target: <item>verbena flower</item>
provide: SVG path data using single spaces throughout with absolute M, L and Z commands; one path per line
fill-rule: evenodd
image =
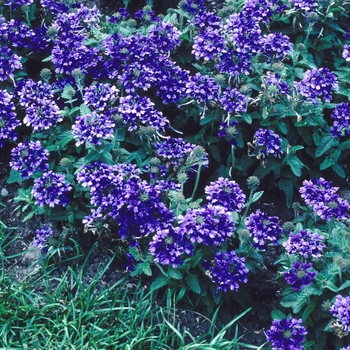
M 295 291 L 299 291 L 305 286 L 309 286 L 316 277 L 317 273 L 313 268 L 312 263 L 302 263 L 298 261 L 293 263 L 291 267 L 288 271 L 284 273 L 284 277 L 287 283 L 290 284 Z
M 208 204 L 201 208 L 193 209 L 189 208 L 184 215 L 178 216 L 179 226 L 180 231 L 184 233 L 189 238 L 192 243 L 201 243 L 205 245 L 219 245 L 231 237 L 235 227 L 235 225 L 226 209 L 221 206 Z
M 347 62 L 350 61 L 350 45 L 344 45 L 343 49 L 342 56 Z
M 253 140 L 253 144 L 257 153 L 257 158 L 263 160 L 270 154 L 278 158 L 283 152 L 281 147 L 282 139 L 275 133 L 271 130 L 265 129 L 260 128 L 255 132 Z
M 13 10 L 21 6 L 29 5 L 33 4 L 34 0 L 5 0 L 5 5 L 10 6 L 11 6 Z
M 313 69 L 307 70 L 303 78 L 299 83 L 295 83 L 295 87 L 298 93 L 300 93 L 306 100 L 316 104 L 320 99 L 324 99 L 326 102 L 330 102 L 332 99 L 332 90 L 338 91 L 338 83 L 335 74 L 327 68 L 320 68 L 318 69 Z
M 225 121 L 221 122 L 218 131 L 218 136 L 221 137 L 225 137 L 230 145 L 234 145 L 235 147 L 238 143 L 237 140 L 238 134 L 239 134 L 237 129 L 236 128 L 237 123 L 238 125 L 238 120 L 231 120 L 229 121 Z
M 106 83 L 99 83 L 99 82 L 95 84 L 85 88 L 84 91 L 84 96 L 83 100 L 86 105 L 93 108 L 93 110 L 102 111 L 107 110 L 105 109 L 111 108 L 112 105 L 118 97 L 119 90 L 114 86 L 110 84 Z
M 181 44 L 180 37 L 181 32 L 173 24 L 169 23 L 165 23 L 160 21 L 148 31 L 148 40 L 150 40 L 160 53 L 167 54 L 175 49 Z
M 0 41 L 4 44 L 10 45 L 11 47 L 20 48 L 30 48 L 30 44 L 31 38 L 36 35 L 33 30 L 29 28 L 29 26 L 17 19 L 13 19 L 6 21 L 4 17 L 0 17 Z
M 212 100 L 216 101 L 218 97 L 219 87 L 214 78 L 204 75 L 199 74 L 201 73 L 196 73 L 196 75 L 190 76 L 189 80 L 186 84 L 186 93 L 190 99 L 192 98 L 199 102 L 204 103 Z
M 41 0 L 40 3 L 43 8 L 45 11 L 49 11 L 53 14 L 56 15 L 60 13 L 66 13 L 69 11 L 69 7 L 63 2 L 59 2 L 56 0 Z
M 272 350 L 303 350 L 304 348 L 303 344 L 305 341 L 305 337 L 308 333 L 306 329 L 302 324 L 302 319 L 296 319 L 292 317 L 287 318 L 283 318 L 279 320 L 273 320 L 270 329 L 266 331 L 267 340 L 272 343 Z
M 276 89 L 276 95 L 280 95 L 282 94 L 289 95 L 289 86 L 287 82 L 281 78 L 281 76 L 277 73 L 268 71 L 264 77 L 263 76 L 263 81 L 265 82 L 267 86 L 266 88 L 269 92 L 269 88 L 272 87 Z
M 343 326 L 345 331 L 349 332 L 350 330 L 350 296 L 344 297 L 340 295 L 337 295 L 334 304 L 331 306 L 330 311 L 333 316 L 337 318 L 338 322 Z
M 156 131 L 163 130 L 168 123 L 168 120 L 164 117 L 162 113 L 154 108 L 155 104 L 147 97 L 136 95 L 130 95 L 125 97 L 121 97 L 118 112 L 121 116 L 124 123 L 128 125 L 128 130 L 131 131 L 137 130 L 141 126 L 149 126 L 153 127 Z
M 238 257 L 235 251 L 229 251 L 225 252 L 216 252 L 213 261 L 204 261 L 203 264 L 204 268 L 207 270 L 210 277 L 213 282 L 217 285 L 217 289 L 226 292 L 229 290 L 234 291 L 238 290 L 241 283 L 247 283 L 247 275 L 249 271 L 245 264 L 245 260 L 244 257 Z
M 320 258 L 325 247 L 325 245 L 322 241 L 324 237 L 320 235 L 309 230 L 301 230 L 295 234 L 291 233 L 289 236 L 288 241 L 284 242 L 283 245 L 286 250 L 288 254 L 298 254 L 306 258 L 311 257 L 316 258 Z
M 23 122 L 26 126 L 31 126 L 33 130 L 38 132 L 49 129 L 55 126 L 59 122 L 63 120 L 62 114 L 58 106 L 54 100 L 54 96 L 51 85 L 40 81 L 36 82 L 31 79 L 27 79 L 22 84 L 18 92 L 19 100 L 19 104 L 24 108 L 26 113 Z
M 215 205 L 219 205 L 225 207 L 227 210 L 232 211 L 240 212 L 244 206 L 246 198 L 244 193 L 236 182 L 222 177 L 220 177 L 217 181 L 209 183 L 211 184 L 205 187 L 206 198 L 210 204 Z
M 333 110 L 331 116 L 332 120 L 334 118 L 333 125 L 330 129 L 330 133 L 335 137 L 339 137 L 343 136 L 346 132 L 349 136 L 350 134 L 350 103 L 346 102 L 342 103 L 337 104 L 337 105 Z
M 5 45 L 0 48 L 0 81 L 4 81 L 8 79 L 12 81 L 14 80 L 14 73 L 15 71 L 23 68 L 22 66 L 20 57 L 16 54 L 14 54 L 12 50 L 6 45 Z
M 293 46 L 289 41 L 289 37 L 278 32 L 274 33 L 268 34 L 262 37 L 262 53 L 266 58 L 269 63 L 273 59 L 280 61 L 288 56 L 292 50 Z
M 87 141 L 94 145 L 101 145 L 102 143 L 101 139 L 104 140 L 113 138 L 114 132 L 115 123 L 113 117 L 105 113 L 100 113 L 92 112 L 91 114 L 85 115 L 81 115 L 77 116 L 75 123 L 72 127 L 73 135 L 76 140 L 76 145 L 79 146 Z
M 268 216 L 268 214 L 259 210 L 258 209 L 255 213 L 251 213 L 248 217 L 246 223 L 246 228 L 249 232 L 253 240 L 253 245 L 259 249 L 266 249 L 267 241 L 271 241 L 272 244 L 277 245 L 283 231 L 282 227 L 278 223 L 279 220 L 277 216 Z
M 66 183 L 64 174 L 55 173 L 51 171 L 47 171 L 39 178 L 35 179 L 32 191 L 33 196 L 35 200 L 35 205 L 42 207 L 46 205 L 50 207 L 54 207 L 57 205 L 61 205 L 65 206 L 68 204 L 69 200 L 66 193 L 72 190 L 72 186 Z
M 33 242 L 33 244 L 34 246 L 39 248 L 42 252 L 46 250 L 47 246 L 47 242 L 50 236 L 51 237 L 53 233 L 53 230 L 47 225 L 45 225 L 40 228 L 36 230 L 36 236 Z
M 291 0 L 291 2 L 296 10 L 301 10 L 306 12 L 313 11 L 318 5 L 315 1 L 311 0 Z
M 193 254 L 193 247 L 190 243 L 188 239 L 180 229 L 170 226 L 167 228 L 159 231 L 153 236 L 152 240 L 149 244 L 149 249 L 150 253 L 154 256 L 154 261 L 163 265 L 169 265 L 171 264 L 173 268 L 177 268 L 178 266 L 184 264 L 181 256 L 185 253 L 189 255 Z
M 220 101 L 224 110 L 230 113 L 245 112 L 247 109 L 247 97 L 238 90 L 239 89 L 233 88 L 234 89 L 227 88 L 223 93 L 220 99 Z
M 184 1 L 179 3 L 180 7 L 181 8 L 187 12 L 192 15 L 195 15 L 204 11 L 206 7 L 205 5 L 205 1 L 203 0 L 184 0 Z
M 15 105 L 12 101 L 13 97 L 10 93 L 5 90 L 0 90 L 0 148 L 4 146 L 4 141 L 13 141 L 17 140 L 17 134 L 14 130 L 21 125 L 20 121 L 16 119 Z
M 49 152 L 41 146 L 40 141 L 28 141 L 18 144 L 11 152 L 12 160 L 9 165 L 15 170 L 20 172 L 22 179 L 27 179 L 34 173 L 38 171 L 43 172 L 48 169 L 48 158 Z
M 350 344 L 349 346 L 340 348 L 340 350 L 350 350 Z

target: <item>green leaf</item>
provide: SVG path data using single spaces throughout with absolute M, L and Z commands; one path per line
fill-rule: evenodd
M 83 104 L 81 104 L 80 107 L 80 115 L 89 115 L 91 114 L 91 110 L 89 109 L 87 105 Z
M 315 152 L 316 157 L 320 157 L 322 155 L 334 146 L 336 146 L 339 144 L 339 140 L 338 139 L 331 135 L 325 135 L 321 140 L 321 141 Z
M 281 311 L 277 309 L 273 309 L 271 313 L 271 317 L 274 321 L 274 319 L 279 320 L 283 318 L 286 318 L 286 315 Z
M 251 203 L 253 203 L 259 200 L 263 194 L 265 192 L 263 191 L 259 191 L 255 193 L 254 194 L 252 198 Z
M 151 291 L 154 291 L 159 289 L 166 285 L 167 285 L 168 279 L 168 278 L 162 275 L 160 275 L 151 283 L 150 288 Z
M 305 309 L 302 314 L 302 319 L 304 323 L 307 323 L 307 320 L 312 312 L 313 312 L 316 306 L 319 299 L 319 297 L 317 296 L 315 297 L 313 297 L 311 302 Z
M 211 143 L 208 147 L 210 153 L 214 159 L 218 162 L 220 162 L 221 158 L 220 152 L 219 151 L 219 147 L 216 145 L 212 144 Z
M 288 155 L 284 158 L 284 162 L 289 165 L 290 168 L 294 174 L 295 175 L 299 177 L 300 177 L 302 172 L 301 171 L 302 167 L 306 166 L 300 161 L 300 159 L 296 156 L 295 155 L 289 156 Z
M 190 289 L 197 294 L 200 294 L 201 292 L 201 288 L 199 283 L 198 278 L 196 275 L 189 273 L 188 272 L 185 278 L 185 279 Z
M 250 114 L 246 113 L 242 114 L 242 120 L 249 124 L 252 124 L 252 118 Z
M 173 279 L 180 280 L 183 278 L 183 277 L 180 271 L 175 269 L 170 266 L 169 267 L 167 272 L 169 277 Z
M 326 157 L 322 163 L 321 163 L 319 168 L 320 170 L 324 170 L 328 168 L 334 164 L 335 163 L 331 160 L 330 159 L 329 157 Z
M 13 169 L 11 169 L 10 172 L 9 178 L 7 179 L 7 183 L 10 184 L 17 182 L 22 182 L 22 178 L 21 177 L 20 172 L 17 171 Z
M 345 289 L 349 287 L 350 287 L 350 282 L 349 280 L 345 282 L 338 288 L 338 291 L 344 290 Z
M 286 196 L 286 203 L 288 208 L 290 208 L 292 203 L 293 199 L 294 188 L 292 179 L 286 178 L 282 178 L 278 181 L 277 186 L 282 190 L 283 190 Z
M 332 167 L 332 170 L 336 173 L 337 173 L 338 176 L 342 178 L 346 178 L 346 175 L 342 167 L 338 164 L 334 164 Z

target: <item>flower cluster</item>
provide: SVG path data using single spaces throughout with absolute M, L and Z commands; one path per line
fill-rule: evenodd
M 312 257 L 316 258 L 320 258 L 325 247 L 325 245 L 322 241 L 324 237 L 320 235 L 309 230 L 301 230 L 295 234 L 290 234 L 288 241 L 284 242 L 283 245 L 286 250 L 288 254 L 298 254 L 305 258 Z
M 73 135 L 76 140 L 77 147 L 87 141 L 94 145 L 101 145 L 102 143 L 101 139 L 108 139 L 113 138 L 115 124 L 114 120 L 112 116 L 105 113 L 100 114 L 93 112 L 91 114 L 78 116 L 75 123 L 72 127 Z
M 6 0 L 5 5 L 10 6 L 13 8 L 11 9 L 15 9 L 21 6 L 24 6 L 33 4 L 34 0 Z
M 201 243 L 205 245 L 219 245 L 231 237 L 235 227 L 235 225 L 226 209 L 222 206 L 209 204 L 201 208 L 195 209 L 188 208 L 186 214 L 178 216 L 180 232 L 181 231 L 185 233 L 192 243 Z
M 313 281 L 317 274 L 317 273 L 313 268 L 312 263 L 302 263 L 298 261 L 294 263 L 293 263 L 289 271 L 285 272 L 284 275 L 286 282 L 292 286 L 292 287 L 295 291 L 299 291 L 305 286 L 306 286 L 310 285 L 312 281 Z
M 8 79 L 12 80 L 12 82 L 14 78 L 14 74 L 15 70 L 21 69 L 23 68 L 21 62 L 20 58 L 18 55 L 14 54 L 10 47 L 9 48 L 6 44 L 0 48 L 0 81 L 4 81 Z
M 247 97 L 238 90 L 234 88 L 232 89 L 228 88 L 228 89 L 224 91 L 220 99 L 220 103 L 222 104 L 222 108 L 226 111 L 233 114 L 239 112 L 245 112 L 247 109 Z
M 46 225 L 36 230 L 36 236 L 33 243 L 34 246 L 39 248 L 42 252 L 46 250 L 48 238 L 52 236 L 53 232 L 52 228 Z
M 346 102 L 342 102 L 344 103 L 339 103 L 333 110 L 331 116 L 334 120 L 333 125 L 330 129 L 330 133 L 335 137 L 340 137 L 344 135 L 345 131 L 346 131 L 349 136 L 350 134 L 350 103 Z
M 25 108 L 26 114 L 23 120 L 23 123 L 28 126 L 32 126 L 33 130 L 38 132 L 49 129 L 54 126 L 63 119 L 60 109 L 54 100 L 54 95 L 52 91 L 52 86 L 41 81 L 36 82 L 31 79 L 27 79 L 22 85 L 18 92 L 19 100 L 20 105 Z
M 209 183 L 211 184 L 205 187 L 206 198 L 210 204 L 214 205 L 218 205 L 222 206 L 226 208 L 230 211 L 240 212 L 244 206 L 246 198 L 245 194 L 243 192 L 237 183 L 234 181 L 220 177 L 217 181 Z
M 344 45 L 343 49 L 342 56 L 347 62 L 350 61 L 350 45 Z
M 93 107 L 94 110 L 100 111 L 104 111 L 109 108 L 118 97 L 118 89 L 110 84 L 97 83 L 84 89 L 84 97 L 83 102 L 89 107 Z
M 289 86 L 287 82 L 281 78 L 281 76 L 277 73 L 272 72 L 268 71 L 265 75 L 264 80 L 267 86 L 266 87 L 267 91 L 271 94 L 272 91 L 272 97 L 275 97 L 276 94 L 280 95 L 282 94 L 289 95 Z
M 303 186 L 299 190 L 300 193 L 306 204 L 313 208 L 316 214 L 324 220 L 330 220 L 331 218 L 340 219 L 344 219 L 348 218 L 347 212 L 350 208 L 349 203 L 344 199 L 340 198 L 337 192 L 339 188 L 331 186 L 331 182 L 326 181 L 323 177 L 319 179 L 311 179 L 310 181 L 306 180 L 303 181 Z
M 235 251 L 228 251 L 226 252 L 217 252 L 214 257 L 213 261 L 204 261 L 203 265 L 208 271 L 208 273 L 214 283 L 218 285 L 217 289 L 227 293 L 228 290 L 235 291 L 239 289 L 241 283 L 247 283 L 247 279 L 248 269 L 245 264 L 245 259 L 242 257 L 238 257 Z
M 275 133 L 271 130 L 265 129 L 260 128 L 255 132 L 253 140 L 253 146 L 255 150 L 256 157 L 264 162 L 264 159 L 270 154 L 278 158 L 283 152 L 281 147 L 282 139 Z
M 37 171 L 43 172 L 48 169 L 48 158 L 49 152 L 41 146 L 40 141 L 28 141 L 18 144 L 11 152 L 12 160 L 9 165 L 15 170 L 20 172 L 22 179 L 28 179 L 31 175 Z
M 281 61 L 289 55 L 292 50 L 292 45 L 289 40 L 289 37 L 278 32 L 263 36 L 262 41 L 262 53 L 266 58 L 268 62 L 273 58 L 276 60 Z
M 64 174 L 55 173 L 51 171 L 47 171 L 39 178 L 35 179 L 32 191 L 33 196 L 35 200 L 35 205 L 42 207 L 46 205 L 50 207 L 54 207 L 57 205 L 61 205 L 65 206 L 68 204 L 69 200 L 66 193 L 72 190 L 72 186 L 66 183 Z
M 275 216 L 268 216 L 268 214 L 259 210 L 256 211 L 256 212 L 249 215 L 246 222 L 246 228 L 249 232 L 253 239 L 253 245 L 259 249 L 266 249 L 267 240 L 271 241 L 272 244 L 276 245 L 283 231 L 282 227 L 278 223 L 279 219 Z
M 16 119 L 15 106 L 12 100 L 13 96 L 5 90 L 0 90 L 0 148 L 4 146 L 4 141 L 11 140 L 15 141 L 17 139 L 17 135 L 14 130 L 22 123 Z
M 307 70 L 303 78 L 299 83 L 295 83 L 295 87 L 298 93 L 300 93 L 306 100 L 316 104 L 319 100 L 323 98 L 326 102 L 330 102 L 332 99 L 332 90 L 338 90 L 338 85 L 336 77 L 334 73 L 330 72 L 328 68 L 321 68 L 315 69 Z
M 330 311 L 333 316 L 337 318 L 338 322 L 342 325 L 345 331 L 349 332 L 350 330 L 350 296 L 346 297 L 340 296 L 342 295 L 337 295 L 334 304 L 331 306 Z
M 191 98 L 199 102 L 204 103 L 212 100 L 216 101 L 218 97 L 219 87 L 214 78 L 204 75 L 199 74 L 201 73 L 196 73 L 196 75 L 189 77 L 189 81 L 186 84 L 186 93 L 190 99 Z
M 267 340 L 272 343 L 272 350 L 303 350 L 304 348 L 303 344 L 305 341 L 305 337 L 308 333 L 306 329 L 302 324 L 302 320 L 291 317 L 289 318 L 283 318 L 279 320 L 273 320 L 270 329 L 266 331 Z
M 291 4 L 292 3 L 295 10 L 302 10 L 306 12 L 309 12 L 315 9 L 318 5 L 314 0 L 291 0 Z
M 221 122 L 221 123 L 218 130 L 218 136 L 221 137 L 225 137 L 230 145 L 236 146 L 238 144 L 237 140 L 238 132 L 236 127 L 239 121 L 235 120 L 231 120 L 229 121 L 225 121 Z

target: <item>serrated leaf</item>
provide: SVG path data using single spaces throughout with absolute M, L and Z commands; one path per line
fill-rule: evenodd
M 285 163 L 288 164 L 293 173 L 297 176 L 300 177 L 302 172 L 301 171 L 302 167 L 306 166 L 300 161 L 300 160 L 297 156 L 293 155 L 291 156 L 286 156 L 284 160 Z
M 249 124 L 252 124 L 252 118 L 250 114 L 246 113 L 242 114 L 242 120 Z
M 190 289 L 197 294 L 200 294 L 201 292 L 201 288 L 199 283 L 198 278 L 196 275 L 189 273 L 188 272 L 185 278 L 185 279 Z
M 326 157 L 322 163 L 321 163 L 319 168 L 320 170 L 324 170 L 328 168 L 334 164 L 335 163 L 328 158 L 330 157 Z
M 286 196 L 286 203 L 288 208 L 290 208 L 293 200 L 294 189 L 293 182 L 291 179 L 285 178 L 281 178 L 278 182 L 277 184 L 280 189 L 283 190 Z
M 213 158 L 218 162 L 220 162 L 221 158 L 220 152 L 219 151 L 219 147 L 217 145 L 211 144 L 208 147 L 208 149 Z
M 151 283 L 150 288 L 151 291 L 154 291 L 159 289 L 166 285 L 167 285 L 168 279 L 168 278 L 162 275 L 160 275 Z
M 91 110 L 89 109 L 87 105 L 83 104 L 81 104 L 80 107 L 80 115 L 84 116 L 85 115 L 89 115 L 91 114 Z
M 22 182 L 22 178 L 21 177 L 20 172 L 17 171 L 13 169 L 11 169 L 10 172 L 9 178 L 7 179 L 7 183 L 10 184 L 18 182 Z
M 345 289 L 349 287 L 350 287 L 350 281 L 347 281 L 343 283 L 338 289 L 338 291 L 344 290 Z
M 265 192 L 263 191 L 259 191 L 255 193 L 254 194 L 251 201 L 253 203 L 259 200 L 263 194 Z
M 336 173 L 337 173 L 338 176 L 342 178 L 346 178 L 346 175 L 342 167 L 338 164 L 334 164 L 332 167 L 332 170 Z
M 325 135 L 321 140 L 321 141 L 315 152 L 316 157 L 320 157 L 322 155 L 334 146 L 336 146 L 339 144 L 339 140 L 338 139 L 331 135 Z
M 178 280 L 181 280 L 183 277 L 180 271 L 175 269 L 171 267 L 169 267 L 167 273 L 170 278 Z
M 272 310 L 271 314 L 271 318 L 274 320 L 279 320 L 283 318 L 286 318 L 286 315 L 281 311 L 277 309 L 273 309 L 275 310 Z
M 152 276 L 152 270 L 150 266 L 150 262 L 148 261 L 146 261 L 141 264 L 141 265 L 143 273 L 148 276 Z

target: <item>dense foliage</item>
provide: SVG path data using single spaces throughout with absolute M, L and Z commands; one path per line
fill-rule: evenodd
M 79 238 L 92 233 L 118 240 L 120 256 L 131 275 L 151 279 L 151 291 L 165 288 L 176 294 L 176 301 L 206 306 L 213 313 L 218 304 L 246 298 L 249 277 L 264 267 L 264 252 L 273 245 L 282 253 L 275 263 L 282 292 L 281 309 L 272 311 L 273 322 L 266 334 L 272 349 L 324 349 L 328 341 L 338 349 L 349 344 L 350 241 L 349 204 L 332 184 L 345 182 L 350 170 L 347 165 L 350 147 L 349 88 L 350 30 L 348 1 L 252 0 L 227 2 L 219 13 L 207 12 L 203 0 L 184 0 L 164 16 L 156 16 L 150 4 L 131 15 L 126 6 L 110 17 L 103 16 L 96 7 L 89 7 L 69 1 L 39 0 L 7 1 L 0 4 L 0 146 L 12 152 L 10 183 L 19 182 L 20 189 L 16 199 L 22 206 L 25 221 L 39 215 L 43 222 L 34 241 L 44 254 L 55 246 L 66 246 L 69 237 Z M 280 218 L 255 207 L 264 193 L 284 195 L 286 207 L 294 208 L 294 222 L 281 222 Z M 48 221 L 56 221 L 61 233 L 60 239 L 53 241 Z

